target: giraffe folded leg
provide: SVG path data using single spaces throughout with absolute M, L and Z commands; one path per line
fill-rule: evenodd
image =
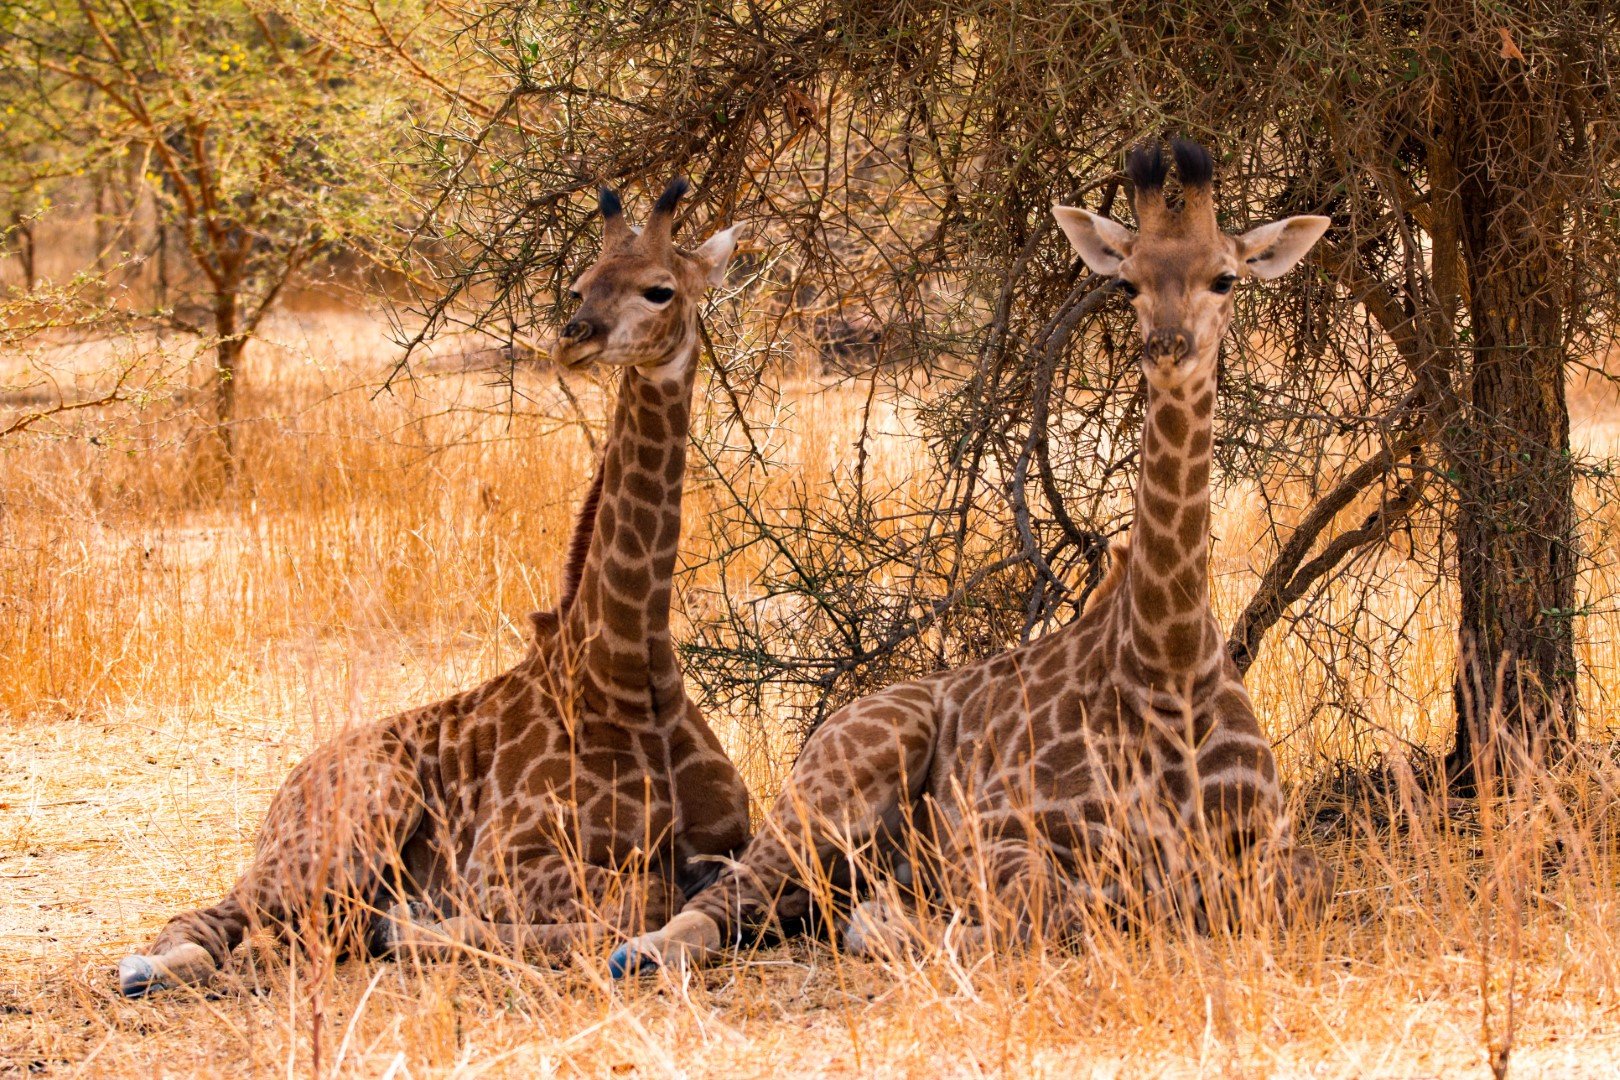
M 367 941 L 369 955 L 376 957 L 386 957 L 394 954 L 417 927 L 429 925 L 438 921 L 438 913 L 431 905 L 419 900 L 410 900 L 393 904 L 376 915 L 369 930 Z
M 977 834 L 964 838 L 942 874 L 941 887 L 946 904 L 956 913 L 939 934 L 938 946 L 952 953 L 975 953 L 1025 946 L 1038 940 L 1055 945 L 1084 940 L 1097 920 L 1105 919 L 1118 902 L 1117 883 L 1097 872 L 1110 838 L 1108 831 L 1065 811 L 1046 815 L 1037 831 L 1020 836 L 1003 830 L 1027 828 L 1025 815 L 1010 811 L 1002 821 L 994 814 L 979 822 Z
M 240 899 L 240 885 L 219 903 L 209 908 L 189 911 L 171 919 L 149 948 L 142 953 L 123 957 L 118 966 L 119 990 L 125 997 L 140 997 L 163 990 L 206 983 L 224 962 L 242 938 L 248 925 L 247 913 Z
M 605 942 L 665 921 L 678 904 L 679 890 L 667 879 L 644 870 L 617 870 L 579 863 L 563 855 L 549 854 L 517 860 L 512 881 L 471 902 L 468 909 L 477 913 L 446 917 L 426 916 L 423 907 L 399 904 L 378 920 L 380 932 L 373 939 L 382 953 L 431 960 L 463 959 L 478 951 L 561 962 L 581 950 L 594 950 Z
M 1268 748 L 1263 747 L 1246 761 L 1249 773 L 1230 780 L 1206 781 L 1203 794 L 1205 819 L 1212 823 L 1216 850 L 1226 852 L 1225 873 L 1211 876 L 1216 887 L 1204 901 L 1211 922 L 1241 923 L 1254 918 L 1283 925 L 1314 921 L 1324 916 L 1332 897 L 1336 876 L 1331 866 L 1298 842 L 1273 777 Z
M 1290 842 L 1267 853 L 1261 864 L 1261 872 L 1270 884 L 1271 898 L 1277 906 L 1277 913 L 1283 923 L 1310 923 L 1325 917 L 1333 895 L 1336 878 L 1333 868 L 1312 852 Z
M 737 940 L 747 924 L 768 923 L 781 899 L 810 887 L 840 856 L 848 858 L 887 831 L 892 831 L 914 801 L 926 777 L 937 724 L 933 688 L 924 682 L 895 685 L 847 706 L 829 718 L 810 739 L 763 826 L 738 859 L 661 929 L 632 939 L 612 954 L 609 966 L 615 979 L 664 967 L 704 963 L 717 955 L 723 943 Z
M 533 924 L 490 921 L 468 916 L 459 916 L 436 921 L 397 923 L 389 944 L 390 954 L 426 960 L 458 960 L 479 953 L 491 953 L 515 957 L 562 961 L 577 951 L 590 950 L 617 936 L 616 929 L 600 922 L 542 923 Z
M 119 990 L 123 996 L 133 998 L 159 991 L 206 983 L 218 969 L 210 953 L 200 945 L 186 942 L 164 952 L 150 955 L 133 955 L 123 958 L 118 965 Z
M 856 905 L 844 925 L 842 935 L 844 947 L 850 955 L 878 959 L 894 960 L 915 951 L 925 943 L 925 937 L 919 924 L 903 906 L 891 898 L 870 898 Z
M 658 930 L 632 939 L 615 950 L 610 957 L 609 968 L 612 977 L 618 979 L 630 974 L 646 973 L 667 967 L 678 970 L 705 964 L 720 951 L 722 943 L 721 929 L 712 917 L 700 911 L 683 911 Z
M 225 963 L 251 926 L 273 926 L 297 936 L 318 934 L 342 951 L 361 951 L 372 923 L 372 904 L 390 867 L 398 865 L 400 849 L 422 820 L 421 788 L 399 741 L 386 729 L 363 728 L 318 749 L 295 768 L 272 801 L 250 865 L 226 897 L 211 907 L 185 912 L 171 919 L 149 947 L 119 961 L 118 988 L 132 998 L 179 986 L 204 984 Z

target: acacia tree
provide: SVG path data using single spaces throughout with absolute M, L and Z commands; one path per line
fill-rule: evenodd
M 1332 622 L 1315 616 L 1326 591 L 1366 602 L 1387 572 L 1379 550 L 1400 529 L 1435 539 L 1408 546 L 1462 601 L 1452 780 L 1473 784 L 1484 730 L 1494 764 L 1557 752 L 1573 738 L 1576 521 L 1562 378 L 1603 346 L 1614 323 L 1618 106 L 1607 89 L 1619 34 L 1612 5 L 1584 2 L 1289 4 L 1244 0 L 1121 3 L 1075 0 L 1014 8 L 992 0 L 751 5 L 744 11 L 679 0 L 581 8 L 514 0 L 487 5 L 457 41 L 502 96 L 451 116 L 423 147 L 442 180 L 425 216 L 435 247 L 461 262 L 426 308 L 435 318 L 519 327 L 548 320 L 579 255 L 591 188 L 693 173 L 703 198 L 689 212 L 753 218 L 771 258 L 753 287 L 783 325 L 837 365 L 910 394 L 925 370 L 927 391 L 911 401 L 936 466 L 922 495 L 880 488 L 863 446 L 839 504 L 760 505 L 748 476 L 756 445 L 732 424 L 699 451 L 735 506 L 710 524 L 723 553 L 764 564 L 756 596 L 719 595 L 687 658 L 713 699 L 797 695 L 809 721 L 871 686 L 999 648 L 1074 614 L 1110 537 L 1124 530 L 1141 397 L 1127 313 L 1077 265 L 1049 220 L 1053 200 L 1123 211 L 1120 153 L 1134 141 L 1182 131 L 1222 150 L 1221 201 L 1232 229 L 1293 213 L 1329 213 L 1335 222 L 1314 270 L 1238 298 L 1241 335 L 1225 351 L 1216 481 L 1312 494 L 1290 526 L 1277 517 L 1257 588 L 1234 624 L 1229 648 L 1246 669 L 1280 620 L 1343 668 L 1383 665 L 1360 636 L 1377 614 L 1365 603 Z M 745 400 L 754 357 L 718 348 L 715 373 Z
M 1452 216 L 1466 303 L 1468 397 L 1455 428 L 1448 431 L 1457 475 L 1457 561 L 1464 651 L 1457 682 L 1458 725 L 1451 770 L 1464 784 L 1476 780 L 1481 752 L 1494 754 L 1505 733 L 1507 753 L 1559 754 L 1576 735 L 1575 648 L 1577 552 L 1566 372 L 1590 346 L 1594 319 L 1612 320 L 1614 303 L 1601 292 L 1613 288 L 1615 209 L 1613 182 L 1616 151 L 1612 102 L 1617 20 L 1614 8 L 1577 5 L 1542 25 L 1528 27 L 1528 55 L 1506 29 L 1493 56 L 1485 18 L 1460 19 L 1442 87 L 1448 96 L 1431 156 L 1456 178 L 1437 209 Z
M 44 0 L 39 4 L 6 7 L 0 26 L 0 76 L 14 92 L 11 107 L 28 113 L 36 140 L 13 149 L 51 162 L 48 174 L 64 182 L 88 173 L 123 186 L 127 208 L 113 238 L 147 257 L 166 257 L 172 237 L 184 258 L 162 272 L 171 325 L 206 337 L 214 357 L 214 423 L 226 468 L 235 464 L 232 430 L 243 349 L 288 288 L 318 258 L 339 245 L 366 253 L 392 221 L 385 170 L 391 94 L 353 57 L 305 37 L 280 18 L 250 2 L 128 4 L 120 0 Z M 155 223 L 145 238 L 138 236 L 143 205 Z M 192 308 L 205 313 L 201 322 L 185 317 Z

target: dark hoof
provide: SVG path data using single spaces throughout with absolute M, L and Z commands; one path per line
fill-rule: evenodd
M 119 990 L 125 998 L 139 998 L 160 990 L 167 989 L 169 984 L 160 974 L 155 965 L 146 956 L 132 955 L 121 960 L 118 966 Z
M 645 974 L 659 970 L 662 965 L 651 955 L 637 950 L 633 951 L 629 943 L 614 950 L 609 961 L 610 976 L 616 980 L 632 975 Z
M 433 922 L 438 918 L 437 910 L 425 902 L 413 900 L 396 904 L 374 917 L 367 938 L 367 943 L 372 959 L 393 959 L 398 957 L 406 927 Z
M 367 940 L 370 957 L 374 959 L 393 959 L 398 941 L 395 922 L 386 914 L 373 920 Z

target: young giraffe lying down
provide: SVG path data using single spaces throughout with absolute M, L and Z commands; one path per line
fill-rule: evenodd
M 273 799 L 248 869 L 219 904 L 175 916 L 147 949 L 119 964 L 120 990 L 130 996 L 209 979 L 253 925 L 271 926 L 287 936 L 327 935 L 342 949 L 451 950 L 493 946 L 556 955 L 663 923 L 707 865 L 694 858 L 731 853 L 748 837 L 747 794 L 741 779 L 684 689 L 668 627 L 703 294 L 722 280 L 736 241 L 728 229 L 690 252 L 672 244 L 673 213 L 686 185 L 678 180 L 659 199 L 644 233 L 628 227 L 616 195 L 603 191 L 604 248 L 573 290 L 583 301 L 557 342 L 555 360 L 568 367 L 600 362 L 625 368 L 612 431 L 571 545 L 563 601 L 555 611 L 535 614 L 533 645 L 517 666 L 472 691 L 347 732 L 300 763 Z
M 1293 217 L 1229 237 L 1215 225 L 1211 157 L 1190 142 L 1173 147 L 1185 198 L 1177 211 L 1163 197 L 1169 166 L 1156 146 L 1129 157 L 1139 232 L 1080 209 L 1056 207 L 1057 220 L 1091 271 L 1115 277 L 1141 322 L 1147 395 L 1133 536 L 1077 621 L 1023 648 L 878 692 L 835 713 L 809 740 L 768 820 L 737 862 L 662 928 L 627 942 L 610 959 L 615 976 L 662 965 L 704 961 L 755 924 L 805 910 L 810 880 L 840 857 L 859 850 L 885 852 L 902 886 L 952 904 L 983 933 L 990 906 L 1015 937 L 1076 932 L 1089 906 L 1128 893 L 1213 913 L 1212 882 L 1241 882 L 1285 909 L 1322 903 L 1332 877 L 1313 855 L 1295 846 L 1282 810 L 1275 762 L 1210 608 L 1208 578 L 1211 451 L 1218 348 L 1232 317 L 1232 289 L 1243 278 L 1273 279 L 1291 268 L 1326 230 L 1325 217 Z M 917 933 L 891 890 L 857 907 L 844 930 L 852 951 L 891 951 Z

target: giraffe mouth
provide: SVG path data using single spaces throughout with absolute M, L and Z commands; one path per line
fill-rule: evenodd
M 1150 370 L 1163 373 L 1171 373 L 1192 368 L 1196 363 L 1197 358 L 1192 356 L 1175 357 L 1167 355 L 1151 356 L 1144 357 L 1144 366 Z
M 1151 381 L 1174 383 L 1186 379 L 1199 369 L 1205 357 L 1196 350 L 1163 350 L 1145 349 L 1142 355 L 1142 364 L 1144 372 Z
M 597 342 L 588 342 L 573 344 L 559 338 L 553 348 L 552 357 L 554 363 L 566 370 L 575 371 L 582 369 L 598 358 L 603 350 Z

